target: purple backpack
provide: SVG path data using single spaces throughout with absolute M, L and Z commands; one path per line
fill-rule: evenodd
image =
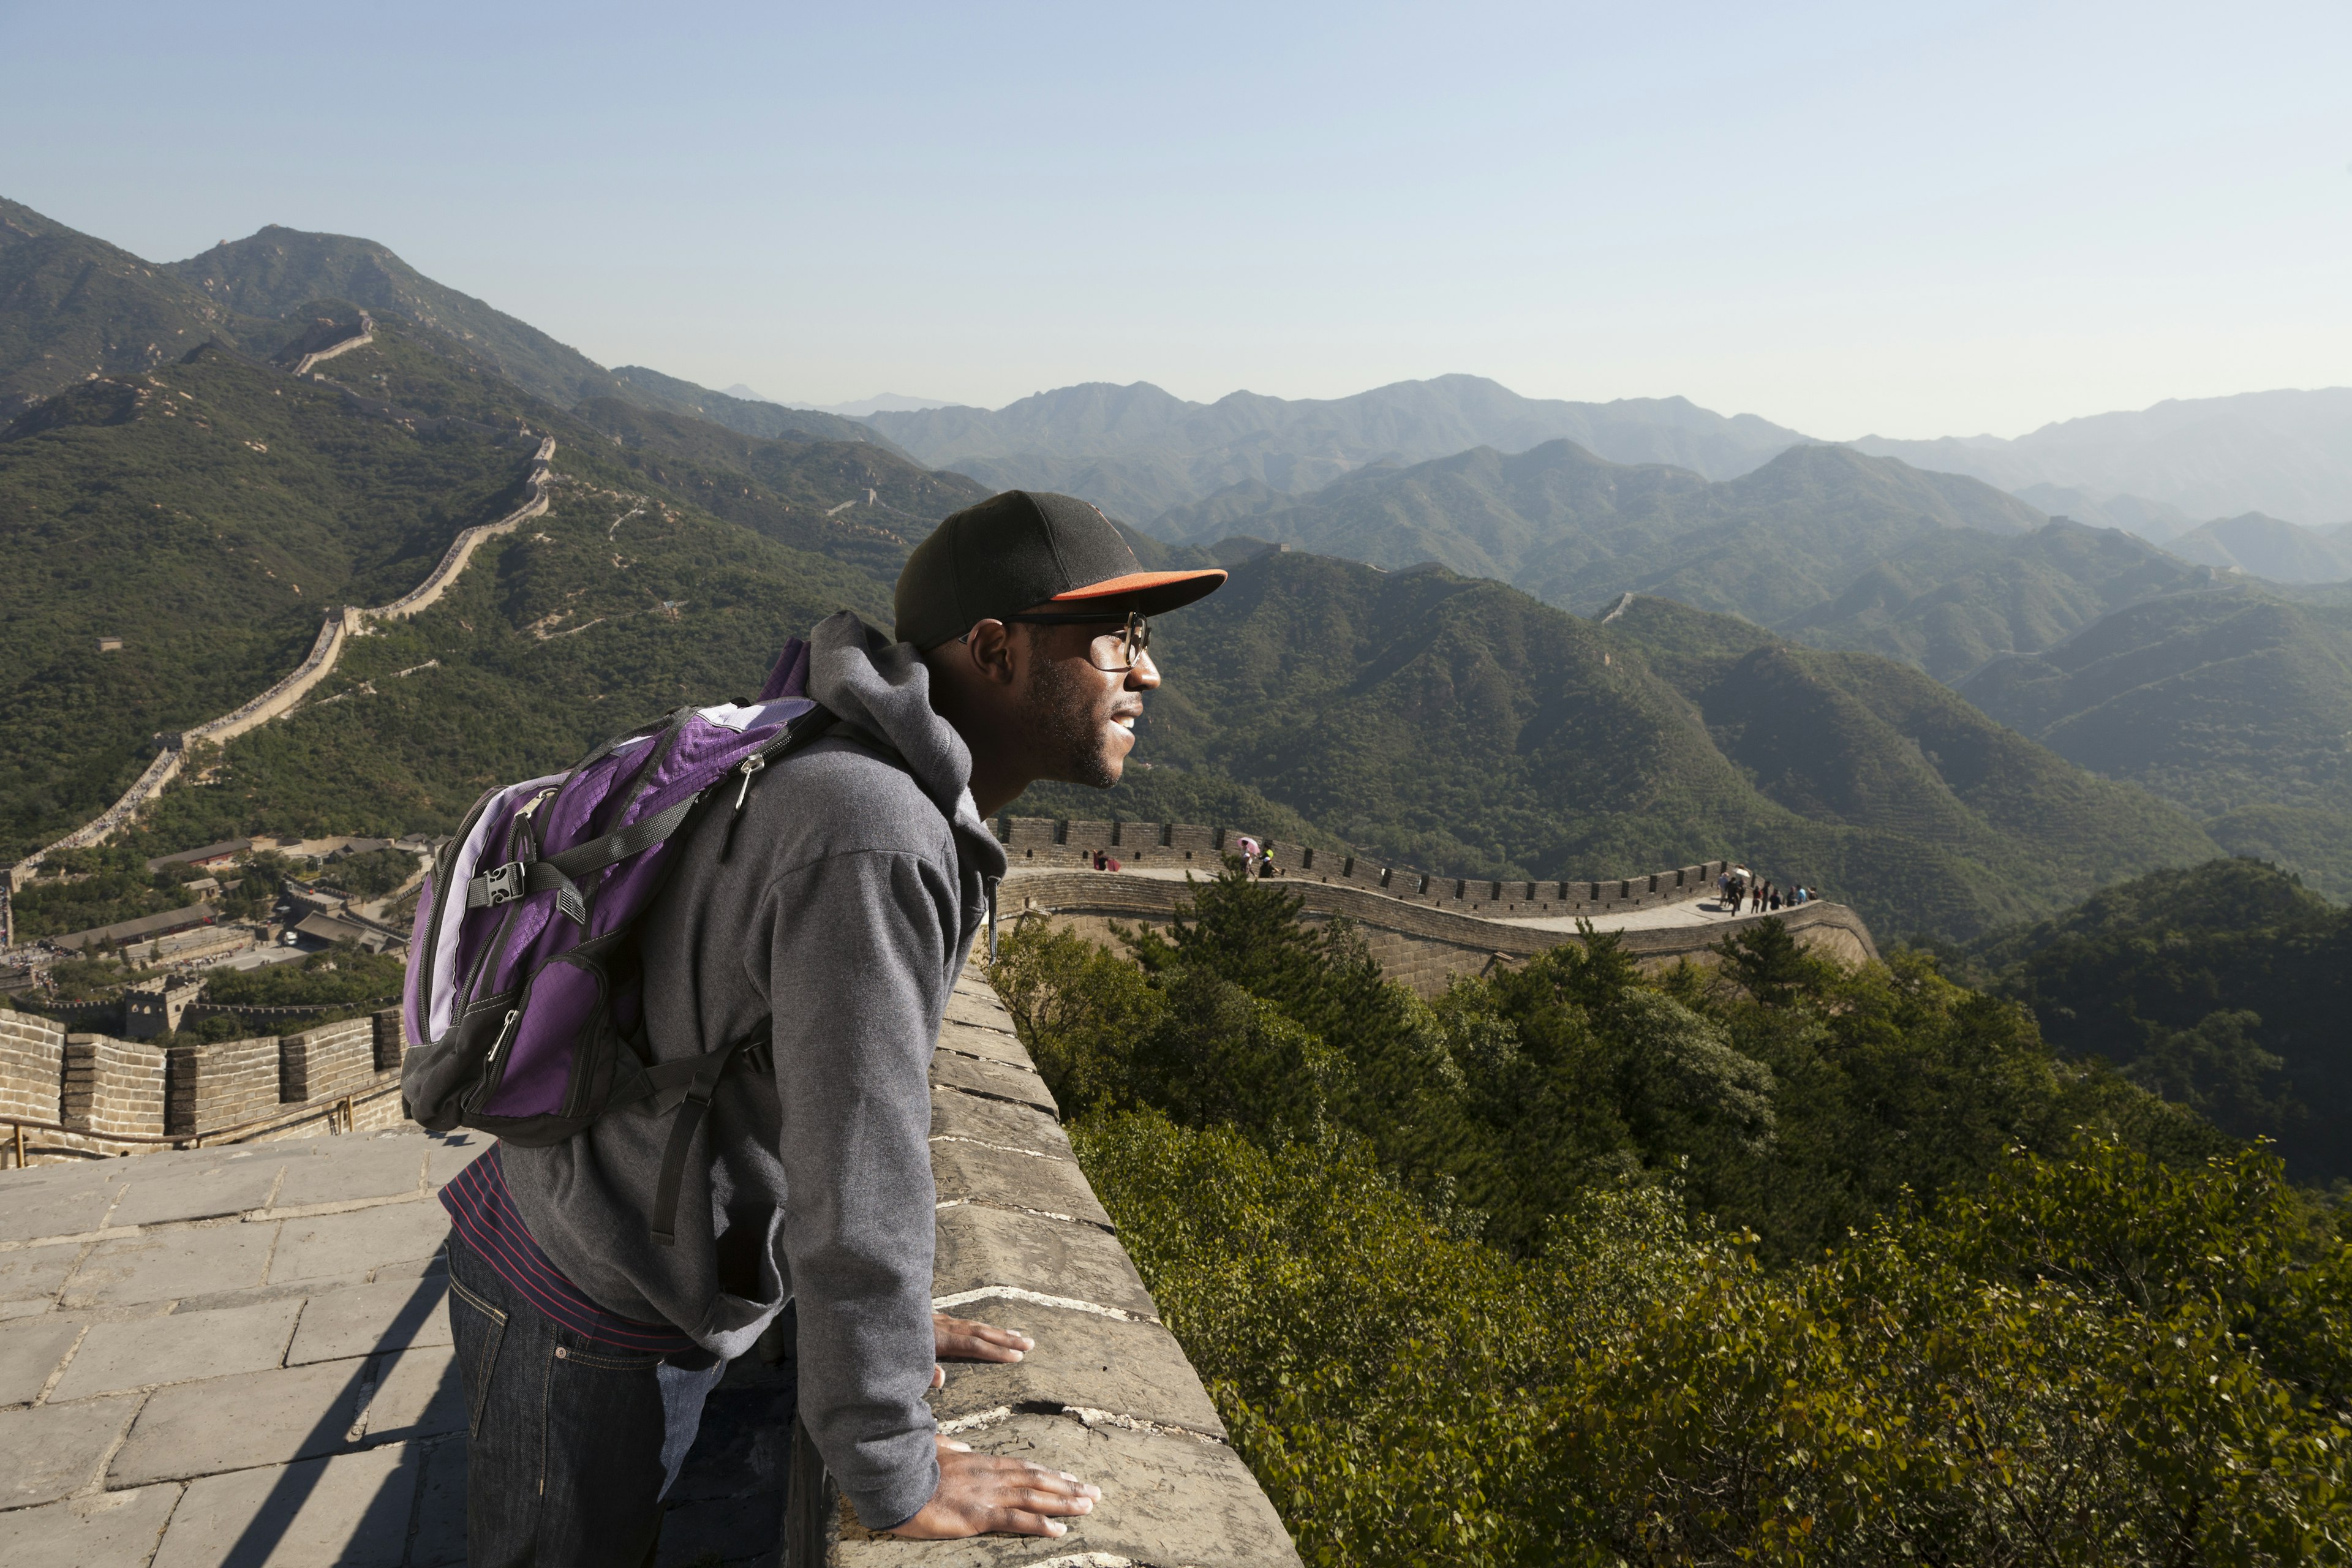
M 783 754 L 834 731 L 897 757 L 879 742 L 844 725 L 805 695 L 809 649 L 793 638 L 753 703 L 685 710 L 604 743 L 569 771 L 488 790 L 436 858 L 421 888 L 404 983 L 403 1098 L 407 1115 L 433 1131 L 469 1125 L 525 1147 L 557 1144 L 616 1108 L 650 1099 L 656 1112 L 676 1114 L 652 1215 L 655 1239 L 668 1245 L 687 1151 L 722 1072 L 737 1058 L 765 1069 L 766 1029 L 698 1058 L 656 1063 L 646 1037 L 634 933 L 677 858 L 667 846 L 707 803 L 732 811 L 722 859 L 754 777 Z

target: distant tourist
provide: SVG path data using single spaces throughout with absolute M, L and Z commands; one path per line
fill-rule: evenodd
M 456 1358 L 469 1414 L 468 1561 L 476 1564 L 634 1564 L 655 1560 L 663 1502 L 725 1368 L 773 1326 L 797 1352 L 794 1407 L 831 1478 L 866 1528 L 920 1539 L 1058 1532 L 1101 1493 L 1061 1470 L 971 1449 L 940 1430 L 926 1400 L 940 1359 L 1017 1362 L 1034 1344 L 1023 1334 L 935 1312 L 929 1066 L 944 1011 L 1008 864 L 988 822 L 1037 780 L 1108 788 L 1119 780 L 1146 693 L 1159 687 L 1145 617 L 1196 601 L 1224 580 L 1223 570 L 1143 572 L 1120 532 L 1087 502 L 1012 490 L 949 516 L 911 553 L 897 583 L 895 641 L 841 612 L 812 633 L 808 691 L 843 727 L 769 765 L 740 810 L 702 815 L 671 840 L 669 882 L 639 925 L 646 1046 L 658 1067 L 727 1059 L 749 1037 L 765 1047 L 699 1090 L 708 1100 L 682 1169 L 670 1165 L 676 1239 L 654 1235 L 673 1116 L 626 1107 L 547 1147 L 496 1143 L 443 1192 L 457 1226 L 446 1247 Z
M 1257 876 L 1262 879 L 1270 879 L 1279 875 L 1279 871 L 1272 853 L 1268 852 L 1260 858 L 1257 868 Z
M 1107 868 L 1107 858 L 1106 852 L 1099 847 L 1094 851 L 1092 858 L 1093 868 L 1100 872 Z
M 1769 910 L 1778 911 L 1782 906 L 1782 895 L 1775 884 L 1767 883 L 1767 907 Z

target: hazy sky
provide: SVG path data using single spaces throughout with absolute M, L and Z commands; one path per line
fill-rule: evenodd
M 1337 396 L 1397 379 L 1472 371 L 1530 395 L 1593 399 L 1680 394 L 1722 412 L 1753 412 L 1823 437 L 2022 432 L 2048 420 L 2183 396 L 2352 383 L 2352 5 L 2333 4 L 1466 5 L 36 5 L 0 0 L 0 193 L 153 258 L 176 258 L 270 223 L 363 235 L 598 358 L 818 403 L 892 391 L 993 405 L 1069 382 L 1151 380 L 1182 395 Z

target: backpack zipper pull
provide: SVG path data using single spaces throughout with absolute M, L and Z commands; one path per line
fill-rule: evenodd
M 759 752 L 755 752 L 744 758 L 737 769 L 742 775 L 738 795 L 730 816 L 718 859 L 721 864 L 728 861 L 736 830 L 741 820 L 741 813 L 752 776 L 767 766 L 766 758 Z
M 742 780 L 733 809 L 739 812 L 743 806 L 752 775 L 761 771 L 767 765 L 764 758 L 755 752 L 745 758 L 740 765 Z
M 503 1020 L 499 1033 L 485 1058 L 482 1072 L 484 1079 L 487 1080 L 499 1056 L 512 1036 L 516 1023 L 520 1016 L 520 1009 L 508 1011 Z

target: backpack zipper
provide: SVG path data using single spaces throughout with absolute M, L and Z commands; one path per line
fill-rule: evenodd
M 739 769 L 743 777 L 732 809 L 739 812 L 742 809 L 752 776 L 767 765 L 765 759 L 756 751 L 743 758 Z
M 502 1052 L 516 1031 L 516 1026 L 520 1015 L 520 1007 L 516 1007 L 506 1012 L 499 1033 L 484 1058 L 477 1077 L 475 1089 L 461 1101 L 461 1111 L 471 1113 L 495 1091 L 498 1064 Z

